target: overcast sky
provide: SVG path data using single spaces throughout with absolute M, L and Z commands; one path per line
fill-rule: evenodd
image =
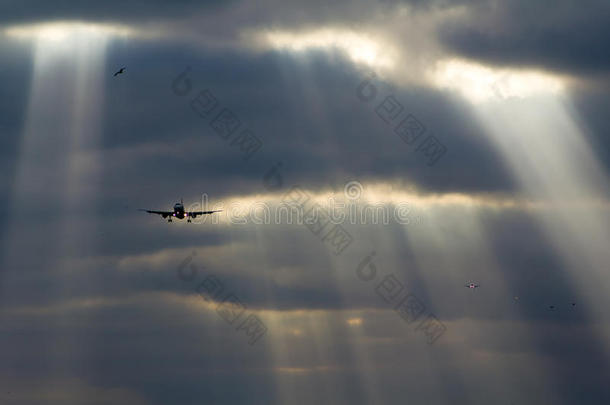
M 0 2 L 0 172 L 0 249 L 0 403 L 5 404 L 503 404 L 610 404 L 610 274 L 610 209 L 608 113 L 610 102 L 610 3 L 606 0 L 526 0 L 292 1 L 8 1 Z M 171 222 L 137 209 L 170 210 L 182 199 L 188 211 L 221 209 L 216 214 Z

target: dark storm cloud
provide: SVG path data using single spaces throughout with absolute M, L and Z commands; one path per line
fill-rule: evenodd
M 130 22 L 146 20 L 154 20 L 187 16 L 196 11 L 201 11 L 214 8 L 223 4 L 230 4 L 230 2 L 215 0 L 180 0 L 169 3 L 161 0 L 140 0 L 99 2 L 94 0 L 76 1 L 77 2 L 67 0 L 51 2 L 35 0 L 18 1 L 8 0 L 0 4 L 0 23 L 7 24 L 54 20 L 75 19 L 80 19 L 100 21 L 121 21 Z
M 136 186 L 142 196 L 157 191 L 157 183 L 172 184 L 171 197 L 191 194 L 192 182 L 198 183 L 201 190 L 222 195 L 238 189 L 248 192 L 260 191 L 263 176 L 276 162 L 282 162 L 286 183 L 315 187 L 328 185 L 339 186 L 352 178 L 373 180 L 400 180 L 430 191 L 514 191 L 514 185 L 505 170 L 502 161 L 485 140 L 468 107 L 442 93 L 431 89 L 411 87 L 394 92 L 378 84 L 379 95 L 374 102 L 362 103 L 354 93 L 363 76 L 340 54 L 329 60 L 329 54 L 310 52 L 307 69 L 301 66 L 301 59 L 283 53 L 241 54 L 230 51 L 214 51 L 177 44 L 166 46 L 144 42 L 134 42 L 127 45 L 112 45 L 108 53 L 108 71 L 126 63 L 130 65 L 128 75 L 107 82 L 103 145 L 108 163 L 104 171 L 104 183 L 109 189 L 122 190 Z M 250 128 L 264 143 L 262 150 L 250 162 L 244 162 L 238 151 L 219 138 L 209 126 L 209 120 L 200 119 L 188 106 L 196 91 L 207 87 L 218 97 L 220 102 L 240 116 L 244 127 Z M 448 148 L 448 152 L 435 167 L 427 167 L 423 158 L 401 141 L 375 113 L 375 107 L 389 94 L 394 94 L 408 112 L 416 115 Z M 194 67 L 190 76 L 195 89 L 189 96 L 177 97 L 171 91 L 171 83 L 187 65 Z M 18 134 L 18 123 L 13 120 L 4 142 L 13 142 Z M 9 93 L 26 94 L 16 81 Z M 2 163 L 10 167 L 10 159 L 8 155 Z M 176 182 L 172 179 L 189 179 L 189 183 Z M 168 200 L 162 196 L 155 205 Z M 205 174 L 205 181 L 197 180 Z
M 27 0 L 21 1 L 9 0 L 0 5 L 0 23 L 9 24 L 51 20 L 80 19 L 96 21 L 109 21 L 131 23 L 139 23 L 149 21 L 178 21 L 198 17 L 205 18 L 208 13 L 213 15 L 225 12 L 234 14 L 226 16 L 256 24 L 295 26 L 293 24 L 322 24 L 332 22 L 343 22 L 348 23 L 369 18 L 381 10 L 385 12 L 390 11 L 396 4 L 409 4 L 424 8 L 448 5 L 446 0 L 428 2 L 421 0 L 397 1 L 377 1 L 355 0 L 338 3 L 331 3 L 321 0 L 310 1 L 306 3 L 296 0 L 289 1 L 271 0 L 259 2 L 255 6 L 246 2 L 234 0 L 229 1 L 213 0 L 180 0 L 169 3 L 161 0 L 140 0 L 122 1 L 112 0 L 102 3 L 91 0 L 74 2 L 66 1 L 58 1 L 51 3 L 40 0 Z M 241 9 L 248 10 L 246 15 L 240 14 Z M 190 28 L 198 28 L 195 24 Z M 214 24 L 218 29 L 219 25 Z
M 119 65 L 129 64 L 127 76 L 107 79 L 103 145 L 105 187 L 124 193 L 135 186 L 145 201 L 131 202 L 138 206 L 148 201 L 155 205 L 166 204 L 168 197 L 161 195 L 159 201 L 151 201 L 159 183 L 169 184 L 170 199 L 196 197 L 192 192 L 193 187 L 217 196 L 229 194 L 238 189 L 244 192 L 263 192 L 262 178 L 276 162 L 283 162 L 282 174 L 287 185 L 300 184 L 306 187 L 339 186 L 352 179 L 367 180 L 397 180 L 415 184 L 422 189 L 435 192 L 454 191 L 509 191 L 515 188 L 501 160 L 488 144 L 466 105 L 437 91 L 424 88 L 411 88 L 395 91 L 375 82 L 379 91 L 376 100 L 365 104 L 357 98 L 356 89 L 364 77 L 338 54 L 331 63 L 327 54 L 312 52 L 307 70 L 299 65 L 300 58 L 280 53 L 239 55 L 233 52 L 214 52 L 182 46 L 160 47 L 142 42 L 141 47 L 113 45 L 109 50 L 108 72 Z M 206 88 L 213 92 L 222 106 L 229 108 L 241 118 L 242 127 L 251 129 L 263 142 L 263 148 L 246 163 L 238 149 L 219 138 L 209 124 L 213 116 L 203 120 L 188 105 L 198 91 Z M 427 166 L 425 158 L 403 142 L 375 112 L 377 105 L 388 95 L 394 95 L 408 113 L 414 114 L 449 150 L 434 167 Z M 193 66 L 189 76 L 193 83 L 193 90 L 188 96 L 178 97 L 171 90 L 172 82 L 188 66 Z M 7 124 L 5 153 L 14 149 L 21 123 L 11 119 Z M 6 86 L 7 93 L 24 96 L 28 93 L 16 81 Z M 9 101 L 12 109 L 25 107 L 25 97 Z M 591 135 L 600 141 L 600 151 L 606 140 L 599 130 Z M 25 79 L 28 64 L 14 66 Z M 12 155 L 2 161 L 9 170 L 15 162 Z
M 283 162 L 283 174 L 286 185 L 299 184 L 305 187 L 339 186 L 352 179 L 400 180 L 431 191 L 486 191 L 511 190 L 513 186 L 497 156 L 483 139 L 481 131 L 465 106 L 439 92 L 424 88 L 416 88 L 394 91 L 380 83 L 375 83 L 379 90 L 376 100 L 364 103 L 357 97 L 356 89 L 364 77 L 340 54 L 331 55 L 321 52 L 309 52 L 306 67 L 300 65 L 301 58 L 281 53 L 239 55 L 232 52 L 214 52 L 184 48 L 162 48 L 162 57 L 152 68 L 143 69 L 154 53 L 159 56 L 159 47 L 110 52 L 108 65 L 112 66 L 122 64 L 117 54 L 128 54 L 131 70 L 127 76 L 109 82 L 104 137 L 105 152 L 113 163 L 106 168 L 107 181 L 120 187 L 118 183 L 136 184 L 143 189 L 153 189 L 156 182 L 179 178 L 198 183 L 198 178 L 204 176 L 203 190 L 224 194 L 238 188 L 244 192 L 261 192 L 263 175 L 278 162 Z M 403 104 L 406 112 L 414 114 L 449 150 L 434 167 L 429 167 L 425 157 L 400 139 L 374 110 L 388 96 L 393 95 Z M 209 124 L 222 108 L 229 108 L 263 143 L 261 150 L 246 162 L 237 148 L 219 137 Z M 188 105 L 202 89 L 208 89 L 219 100 L 219 107 L 208 117 L 202 118 Z M 190 65 L 188 77 L 194 88 L 187 96 L 176 96 L 171 90 L 172 82 Z M 178 189 L 173 195 L 184 193 Z
M 440 40 L 450 51 L 475 59 L 500 65 L 533 66 L 575 74 L 607 72 L 610 62 L 605 43 L 610 34 L 607 21 L 610 17 L 610 7 L 605 0 L 591 0 L 576 2 L 568 0 L 531 2 L 524 0 L 497 2 L 482 0 L 397 1 L 393 0 L 372 2 L 358 0 L 333 4 L 324 1 L 306 2 L 265 1 L 254 7 L 246 2 L 235 1 L 227 2 L 212 1 L 202 2 L 188 0 L 170 3 L 159 1 L 106 2 L 102 4 L 94 1 L 74 2 L 47 2 L 30 0 L 4 2 L 0 7 L 0 23 L 6 25 L 31 22 L 76 19 L 113 22 L 138 25 L 152 22 L 173 28 L 165 34 L 165 38 L 177 35 L 201 36 L 201 40 L 235 40 L 240 30 L 250 28 L 300 28 L 329 25 L 350 26 L 363 23 L 379 29 L 380 16 L 392 16 L 397 6 L 407 5 L 418 14 L 463 7 L 464 13 L 444 19 L 438 30 Z
M 540 1 L 512 0 L 510 1 L 487 2 L 470 7 L 465 15 L 445 22 L 439 29 L 440 38 L 450 51 L 467 57 L 502 66 L 531 66 L 568 73 L 573 75 L 607 73 L 610 69 L 610 55 L 607 51 L 610 34 L 610 3 L 604 0 L 568 1 Z
M 279 53 L 240 55 L 233 52 L 213 52 L 182 46 L 161 47 L 143 42 L 140 47 L 112 45 L 109 50 L 107 71 L 124 64 L 129 66 L 127 75 L 106 79 L 103 134 L 100 154 L 103 163 L 104 185 L 109 199 L 115 199 L 117 191 L 129 207 L 151 204 L 158 206 L 181 196 L 195 198 L 204 192 L 218 197 L 235 192 L 263 192 L 263 175 L 278 162 L 283 162 L 284 185 L 300 184 L 305 187 L 341 186 L 351 179 L 400 180 L 431 191 L 507 190 L 513 187 L 488 144 L 480 143 L 479 129 L 468 117 L 468 110 L 439 93 L 421 88 L 401 91 L 395 95 L 409 112 L 415 114 L 448 148 L 448 154 L 434 167 L 427 166 L 425 158 L 403 142 L 375 112 L 375 107 L 392 92 L 379 83 L 379 97 L 368 104 L 357 99 L 356 88 L 363 77 L 338 53 L 332 63 L 324 53 L 312 53 L 309 68 L 300 67 L 298 58 Z M 221 139 L 209 125 L 212 118 L 202 119 L 188 105 L 198 91 L 206 88 L 213 92 L 222 106 L 229 108 L 239 116 L 243 128 L 250 128 L 263 142 L 263 148 L 249 161 L 244 161 L 238 149 Z M 194 89 L 188 96 L 178 97 L 172 91 L 172 82 L 188 66 L 193 66 L 189 76 Z M 5 102 L 24 114 L 26 92 L 18 80 L 6 85 L 7 93 L 21 96 Z M 22 124 L 12 118 L 3 141 L 12 143 L 14 152 Z M 13 63 L 22 78 L 26 78 L 28 65 Z M 2 161 L 10 168 L 18 155 L 13 154 Z M 48 202 L 46 207 L 34 204 L 32 213 L 43 210 L 50 214 Z M 140 198 L 135 201 L 126 193 L 138 190 Z M 158 185 L 167 184 L 165 194 L 158 195 Z

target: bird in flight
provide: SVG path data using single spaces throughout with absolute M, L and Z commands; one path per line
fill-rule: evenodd
M 188 223 L 192 222 L 190 218 L 195 218 L 199 215 L 204 215 L 222 211 L 223 210 L 207 211 L 185 211 L 182 199 L 181 198 L 181 202 L 175 204 L 172 211 L 158 211 L 154 210 L 140 209 L 140 211 L 145 211 L 149 213 L 161 215 L 164 218 L 168 218 L 168 222 L 172 222 L 172 218 L 176 218 L 181 219 L 187 218 Z
M 472 289 L 478 288 L 480 285 L 472 283 L 468 284 L 465 284 L 465 287 Z
M 120 74 L 124 73 L 124 72 L 126 68 L 127 67 L 122 67 L 121 69 L 116 72 L 115 72 L 113 76 L 115 77 Z

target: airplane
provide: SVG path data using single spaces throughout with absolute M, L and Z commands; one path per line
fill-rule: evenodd
M 465 287 L 472 289 L 480 287 L 479 286 L 478 284 L 470 283 L 471 284 L 466 284 Z
M 174 205 L 173 211 L 159 211 L 143 209 L 140 209 L 140 211 L 145 211 L 149 213 L 161 215 L 164 218 L 168 218 L 168 222 L 172 222 L 173 217 L 180 219 L 184 219 L 186 217 L 188 223 L 192 222 L 190 218 L 195 218 L 199 215 L 211 214 L 213 213 L 222 211 L 223 210 L 207 211 L 195 211 L 189 212 L 184 210 L 184 206 L 182 200 Z

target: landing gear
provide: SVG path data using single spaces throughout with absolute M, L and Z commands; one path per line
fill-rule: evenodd
M 190 218 L 188 220 L 187 218 L 187 223 L 191 223 L 192 222 Z
M 168 222 L 172 222 L 172 218 L 170 218 L 169 217 Z

